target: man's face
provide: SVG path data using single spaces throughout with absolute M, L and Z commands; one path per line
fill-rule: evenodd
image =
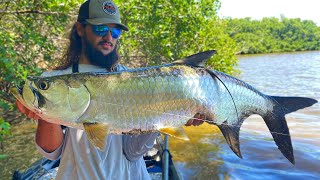
M 107 32 L 104 36 L 100 36 L 94 33 L 91 25 L 86 25 L 84 29 L 83 28 L 82 42 L 83 48 L 83 52 L 86 57 L 88 62 L 93 65 L 100 66 L 100 67 L 109 69 L 111 68 L 117 63 L 118 57 L 117 53 L 115 49 L 117 41 L 117 39 L 112 37 L 111 32 Z M 116 25 L 114 24 L 108 24 L 109 27 L 113 27 Z
M 114 50 L 117 40 L 117 39 L 112 38 L 111 32 L 109 32 L 104 36 L 99 36 L 94 33 L 91 25 L 86 25 L 85 28 L 85 38 L 87 42 L 91 44 L 93 48 L 100 52 L 105 56 L 109 54 Z M 113 24 L 105 24 L 110 27 L 114 27 L 117 25 Z

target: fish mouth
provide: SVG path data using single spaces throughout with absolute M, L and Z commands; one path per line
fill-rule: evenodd
M 32 85 L 32 82 L 30 81 L 29 87 L 34 96 L 34 101 L 31 103 L 37 108 L 39 108 L 39 104 L 38 106 L 39 103 L 39 99 L 38 92 Z
M 44 105 L 45 103 L 45 99 L 37 89 L 32 86 L 32 81 L 30 81 L 29 87 L 34 96 L 34 102 L 33 100 L 32 105 L 36 108 L 34 109 L 38 112 L 36 113 L 40 113 L 42 112 L 41 109 Z
M 16 88 L 18 93 L 22 96 L 23 88 L 23 86 L 24 84 L 18 86 L 17 84 L 15 87 Z
M 10 91 L 13 96 L 18 100 L 23 103 L 24 102 L 23 99 L 22 95 L 23 89 L 23 87 L 20 87 L 16 85 L 16 86 L 10 88 Z
M 30 81 L 30 82 L 27 86 L 25 83 L 18 85 L 16 85 L 10 89 L 11 94 L 21 103 L 27 108 L 37 113 L 41 114 L 42 112 L 41 108 L 43 107 L 45 103 L 44 98 L 39 92 L 37 89 L 32 86 L 32 81 Z M 31 91 L 31 92 L 33 96 L 32 100 L 29 98 L 24 97 L 24 91 Z

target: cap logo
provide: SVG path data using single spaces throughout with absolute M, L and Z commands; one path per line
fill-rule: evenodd
M 112 15 L 116 14 L 116 9 L 115 5 L 111 2 L 108 1 L 103 3 L 103 8 L 104 12 L 110 15 Z

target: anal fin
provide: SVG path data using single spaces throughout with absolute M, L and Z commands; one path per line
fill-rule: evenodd
M 166 134 L 170 136 L 172 136 L 179 139 L 185 140 L 189 140 L 188 136 L 187 135 L 182 127 L 177 128 L 173 127 L 163 127 L 165 128 L 160 128 L 159 131 L 164 134 Z
M 236 126 L 229 126 L 225 124 L 219 124 L 221 125 L 217 125 L 221 131 L 225 138 L 228 144 L 234 153 L 240 158 L 242 158 L 241 152 L 240 151 L 239 134 L 240 128 Z
M 83 123 L 84 129 L 88 138 L 89 142 L 101 151 L 103 151 L 105 147 L 106 138 L 109 130 L 109 125 L 105 124 L 97 123 Z

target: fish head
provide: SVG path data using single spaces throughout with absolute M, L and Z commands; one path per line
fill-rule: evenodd
M 42 118 L 46 120 L 58 120 L 75 122 L 77 120 L 84 114 L 89 106 L 90 102 L 90 94 L 88 90 L 85 85 L 78 81 L 67 76 L 56 76 L 52 77 L 28 77 L 24 85 L 22 90 L 20 90 L 21 94 L 20 101 L 22 100 L 24 105 L 28 108 L 36 113 Z

